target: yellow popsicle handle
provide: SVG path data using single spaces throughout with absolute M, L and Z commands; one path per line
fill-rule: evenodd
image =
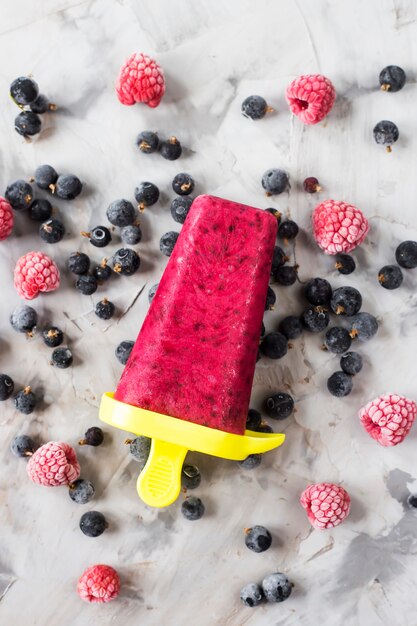
M 139 476 L 137 482 L 137 489 L 139 497 L 150 506 L 158 508 L 168 506 L 176 500 L 180 492 L 181 486 L 181 473 L 184 460 L 188 450 L 183 446 L 165 442 L 157 439 L 153 439 L 149 456 L 146 464 Z

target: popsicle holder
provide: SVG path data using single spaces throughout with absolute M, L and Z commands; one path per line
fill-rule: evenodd
M 278 433 L 263 433 L 246 430 L 243 435 L 226 432 L 133 406 L 116 400 L 113 393 L 105 393 L 102 398 L 98 417 L 104 422 L 122 430 L 151 438 L 152 442 L 149 457 L 137 480 L 137 490 L 140 498 L 147 504 L 154 507 L 165 507 L 175 501 L 181 490 L 181 471 L 186 454 L 189 450 L 196 451 L 231 460 L 242 460 L 251 454 L 264 453 L 280 446 L 285 441 L 285 435 Z

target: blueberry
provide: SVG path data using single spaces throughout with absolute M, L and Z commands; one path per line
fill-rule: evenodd
M 30 204 L 29 211 L 29 216 L 32 220 L 44 222 L 50 218 L 52 214 L 52 206 L 50 202 L 46 199 L 36 199 Z
M 351 393 L 353 386 L 352 377 L 343 371 L 336 371 L 328 378 L 327 383 L 327 387 L 329 391 L 333 396 L 338 397 L 343 397 L 348 395 Z
M 392 290 L 398 288 L 402 284 L 403 280 L 403 275 L 401 269 L 396 265 L 387 265 L 382 267 L 378 273 L 378 280 L 381 286 L 388 290 Z
M 67 266 L 69 270 L 73 273 L 77 275 L 82 275 L 87 273 L 90 267 L 90 259 L 87 254 L 78 251 L 71 253 L 67 261 Z
M 295 239 L 299 232 L 299 228 L 297 224 L 292 220 L 286 220 L 279 225 L 278 232 L 278 237 L 283 239 L 286 242 Z
M 303 185 L 304 190 L 308 193 L 312 194 L 313 193 L 320 192 L 322 189 L 317 178 L 315 177 L 309 177 L 304 180 Z
M 106 212 L 107 218 L 111 224 L 116 226 L 121 227 L 127 226 L 133 224 L 136 215 L 136 211 L 132 203 L 124 199 L 116 200 L 109 205 Z
M 110 243 L 112 239 L 110 231 L 105 227 L 100 225 L 95 227 L 88 232 L 84 231 L 81 232 L 81 235 L 88 238 L 91 244 L 96 247 L 101 248 L 106 247 Z
M 199 468 L 196 466 L 188 464 L 183 465 L 181 477 L 182 479 L 182 485 L 187 489 L 191 489 L 191 490 L 196 488 L 200 485 L 201 481 L 201 474 Z
M 36 326 L 38 320 L 38 316 L 36 311 L 31 307 L 27 305 L 20 305 L 15 308 L 10 317 L 10 323 L 14 330 L 18 332 L 32 334 Z
M 242 588 L 240 592 L 240 598 L 243 604 L 248 607 L 255 607 L 259 605 L 262 601 L 264 597 L 262 589 L 259 584 L 253 583 L 249 583 Z
M 42 189 L 47 190 L 53 190 L 55 185 L 58 178 L 58 174 L 54 168 L 47 164 L 39 166 L 35 171 L 34 176 L 34 181 L 37 186 Z
M 283 573 L 274 573 L 265 577 L 262 582 L 262 587 L 265 597 L 268 602 L 281 602 L 286 600 L 291 594 L 293 585 Z
M 140 242 L 142 237 L 142 233 L 141 228 L 139 224 L 132 224 L 122 228 L 120 233 L 121 239 L 125 244 L 130 245 L 136 245 Z
M 32 456 L 35 451 L 37 447 L 33 439 L 26 435 L 19 435 L 12 440 L 11 445 L 11 450 L 15 456 L 22 457 L 28 457 Z
M 133 250 L 129 248 L 122 248 L 117 250 L 112 259 L 112 263 L 113 269 L 116 273 L 126 276 L 130 276 L 136 273 L 140 266 L 140 258 L 138 254 Z
M 313 305 L 329 305 L 332 295 L 332 288 L 330 284 L 326 279 L 320 278 L 313 278 L 306 283 L 304 289 L 304 294 L 308 302 Z
M 286 266 L 286 265 L 278 268 L 274 274 L 275 281 L 279 284 L 283 286 L 289 286 L 293 285 L 296 281 L 298 275 L 296 266 Z
M 16 104 L 21 105 L 28 105 L 35 101 L 39 93 L 39 89 L 37 84 L 32 78 L 26 77 L 19 77 L 12 82 L 10 86 L 10 95 Z
M 256 432 L 268 433 L 272 433 L 274 432 L 271 426 L 265 422 L 263 421 L 260 426 L 256 429 Z
M 11 377 L 5 374 L 0 374 L 0 401 L 4 401 L 10 398 L 14 390 L 14 383 Z
M 34 198 L 33 190 L 31 185 L 25 181 L 20 179 L 7 186 L 5 193 L 5 197 L 9 202 L 14 210 L 23 210 L 28 209 Z
M 20 412 L 27 415 L 32 413 L 35 408 L 37 403 L 37 399 L 35 395 L 32 391 L 30 386 L 28 386 L 23 389 L 19 391 L 16 395 L 14 400 L 16 409 Z
M 378 323 L 376 318 L 372 315 L 366 312 L 361 312 L 356 315 L 350 320 L 350 334 L 352 338 L 356 338 L 362 341 L 368 341 L 375 335 L 378 330 Z
M 280 322 L 279 326 L 279 330 L 288 340 L 295 339 L 301 336 L 303 331 L 303 326 L 301 321 L 298 317 L 294 316 L 287 316 Z
M 260 465 L 262 460 L 262 454 L 251 454 L 243 460 L 237 461 L 240 467 L 245 470 L 250 470 L 254 469 Z M 273 431 L 262 431 L 258 429 L 254 432 L 271 432 Z
M 347 374 L 351 375 L 355 375 L 360 372 L 363 366 L 363 362 L 362 358 L 360 354 L 352 351 L 353 352 L 348 352 L 341 357 L 340 362 L 340 366 L 342 370 Z
M 403 88 L 405 84 L 406 80 L 406 75 L 404 71 L 401 67 L 394 65 L 389 65 L 382 69 L 379 75 L 379 81 L 381 88 L 381 90 L 393 93 L 397 92 Z
M 170 231 L 161 236 L 159 247 L 162 253 L 167 256 L 171 256 L 176 242 L 180 233 L 174 231 Z
M 52 190 L 60 199 L 70 200 L 74 199 L 81 193 L 83 185 L 78 177 L 74 175 L 59 175 L 55 185 Z
M 115 312 L 115 305 L 110 301 L 106 297 L 104 299 L 98 302 L 95 307 L 94 311 L 97 316 L 98 317 L 103 320 L 108 320 L 112 318 Z
M 30 136 L 34 136 L 40 132 L 42 123 L 40 117 L 35 113 L 31 111 L 23 111 L 14 119 L 14 126 L 17 133 L 25 137 Z
M 125 365 L 127 361 L 134 346 L 134 342 L 129 340 L 125 340 L 120 343 L 117 347 L 115 351 L 116 358 L 121 364 Z
M 79 275 L 76 281 L 75 285 L 76 289 L 84 295 L 90 295 L 94 294 L 98 286 L 96 277 L 92 275 Z
M 385 145 L 388 152 L 391 152 L 391 145 L 397 141 L 399 137 L 399 131 L 397 126 L 393 122 L 385 120 L 381 120 L 373 129 L 374 138 L 377 144 L 381 145 Z
M 182 224 L 184 223 L 192 204 L 194 198 L 186 196 L 174 198 L 170 206 L 170 210 L 172 218 L 178 223 Z
M 44 94 L 39 94 L 39 96 L 30 104 L 30 108 L 34 113 L 39 114 L 43 114 L 49 112 L 56 111 L 57 107 L 55 104 L 49 102 L 48 98 Z
M 174 178 L 172 182 L 172 187 L 175 193 L 179 195 L 184 196 L 191 194 L 193 192 L 195 184 L 194 180 L 192 176 L 186 173 L 178 173 Z
M 103 514 L 97 511 L 91 511 L 84 513 L 81 517 L 79 525 L 81 530 L 83 534 L 89 537 L 97 537 L 101 535 L 105 530 L 108 526 L 107 522 Z
M 266 551 L 270 547 L 272 542 L 272 538 L 270 533 L 264 526 L 257 525 L 252 528 L 245 529 L 246 536 L 245 537 L 245 545 L 252 551 L 259 553 Z
M 60 220 L 56 219 L 49 219 L 40 226 L 39 230 L 39 234 L 41 238 L 44 242 L 52 244 L 57 243 L 62 240 L 65 233 L 65 229 L 64 225 Z
M 328 350 L 333 353 L 338 354 L 342 354 L 348 351 L 351 345 L 352 340 L 348 331 L 344 328 L 336 327 L 332 327 L 326 331 L 325 340 L 325 345 Z
M 104 439 L 104 435 L 102 429 L 98 427 L 94 426 L 87 429 L 85 433 L 84 438 L 79 441 L 79 445 L 89 445 L 95 447 L 99 446 L 103 443 Z
M 160 283 L 156 283 L 149 289 L 148 294 L 148 299 L 149 303 L 151 303 L 154 297 L 159 284 Z
M 407 503 L 410 508 L 417 508 L 417 495 L 415 494 L 410 494 L 407 499 Z
M 264 337 L 260 345 L 260 349 L 262 354 L 272 359 L 277 359 L 281 358 L 286 355 L 288 348 L 288 343 L 286 337 L 282 333 L 278 332 L 271 332 Z
M 136 461 L 138 461 L 140 465 L 140 470 L 142 470 L 146 463 L 148 459 L 150 452 L 152 441 L 149 437 L 139 436 L 132 440 L 128 439 L 124 442 L 130 446 L 130 453 Z
M 399 244 L 396 250 L 395 255 L 397 263 L 403 268 L 408 269 L 417 268 L 417 242 L 408 240 L 403 242 Z
M 289 179 L 288 175 L 285 171 L 278 169 L 269 169 L 263 174 L 262 181 L 262 186 L 265 190 L 267 195 L 272 195 L 279 194 L 283 192 L 289 188 Z
M 302 314 L 301 319 L 304 325 L 308 331 L 313 332 L 322 332 L 328 325 L 330 320 L 328 311 L 325 307 L 321 306 L 309 306 Z
M 265 410 L 269 417 L 279 420 L 285 419 L 291 415 L 294 409 L 294 401 L 292 397 L 287 393 L 283 392 L 277 392 L 271 396 L 267 397 L 265 401 Z
M 274 208 L 268 208 L 264 210 L 267 212 L 268 212 L 276 218 L 279 227 L 280 221 L 281 223 L 282 214 L 281 212 Z
M 168 160 L 172 161 L 177 159 L 181 156 L 182 148 L 181 144 L 178 139 L 174 135 L 166 141 L 161 142 L 159 148 L 160 153 L 162 157 Z
M 71 351 L 68 347 L 58 347 L 53 350 L 51 358 L 51 365 L 52 365 L 60 369 L 65 369 L 71 366 L 73 362 L 73 355 Z
M 349 275 L 355 270 L 356 266 L 354 259 L 350 255 L 342 253 L 338 253 L 335 257 L 336 262 L 335 267 L 339 272 L 340 274 L 345 275 Z
M 341 315 L 352 316 L 359 312 L 362 305 L 362 297 L 359 291 L 353 287 L 349 286 L 344 286 L 335 290 L 330 301 L 330 306 L 333 312 L 337 315 Z
M 103 259 L 103 260 L 100 265 L 95 266 L 93 270 L 93 274 L 97 281 L 104 282 L 108 280 L 111 277 L 112 271 L 109 265 L 107 265 L 107 259 Z
M 42 338 L 46 346 L 53 348 L 57 347 L 63 343 L 64 336 L 62 330 L 55 326 L 48 326 L 42 330 Z
M 141 152 L 148 154 L 155 152 L 158 148 L 159 144 L 159 139 L 157 134 L 151 131 L 143 131 L 137 136 L 136 143 Z
M 154 205 L 158 201 L 160 193 L 158 187 L 154 184 L 150 182 L 141 182 L 135 189 L 134 195 L 137 202 L 140 210 L 143 210 L 145 207 Z
M 257 95 L 253 95 L 248 97 L 242 102 L 241 109 L 242 114 L 246 117 L 252 120 L 258 120 L 263 118 L 267 113 L 273 110 L 268 106 L 266 100 L 262 97 Z
M 265 307 L 265 311 L 273 310 L 274 309 L 274 305 L 276 301 L 276 297 L 275 293 L 270 286 L 268 286 Z
M 69 484 L 69 495 L 71 499 L 75 502 L 79 504 L 86 504 L 94 497 L 95 491 L 93 484 L 89 481 L 84 479 L 78 479 Z
M 183 502 L 181 506 L 181 511 L 184 517 L 190 521 L 194 521 L 200 519 L 204 515 L 205 509 L 204 505 L 200 498 L 193 496 L 188 496 Z
M 260 425 L 262 421 L 262 416 L 257 410 L 249 408 L 247 418 L 246 425 L 246 429 L 249 430 L 253 430 L 255 431 Z
M 277 246 L 274 247 L 271 269 L 271 274 L 275 274 L 277 270 L 281 267 L 289 260 L 287 256 L 285 254 L 281 247 Z

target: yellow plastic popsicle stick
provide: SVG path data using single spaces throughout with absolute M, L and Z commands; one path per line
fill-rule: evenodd
M 281 445 L 285 439 L 285 435 L 280 433 L 260 433 L 246 430 L 244 436 L 211 428 L 137 407 L 115 400 L 113 393 L 105 393 L 102 398 L 98 417 L 103 421 L 117 428 L 140 435 L 149 437 L 153 440 L 149 458 L 138 479 L 137 488 L 142 500 L 151 506 L 162 507 L 171 504 L 179 494 L 181 485 L 181 469 L 187 451 L 192 450 L 232 460 L 242 460 L 251 454 L 267 452 Z

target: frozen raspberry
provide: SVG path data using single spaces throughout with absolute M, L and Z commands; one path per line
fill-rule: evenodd
M 67 485 L 73 482 L 79 477 L 80 469 L 75 450 L 68 444 L 61 442 L 49 442 L 40 447 L 36 451 L 31 457 L 27 466 L 27 471 L 30 479 L 35 483 L 47 486 L 56 486 Z
M 0 196 L 0 241 L 5 240 L 10 234 L 12 230 L 14 218 L 12 208 L 10 204 L 4 197 Z
M 306 75 L 300 76 L 293 81 L 286 89 L 286 96 L 291 112 L 296 115 L 306 124 L 315 124 L 321 121 L 329 113 L 333 106 L 336 96 L 336 92 L 334 87 L 330 80 L 322 75 L 317 74 L 315 75 Z
M 58 268 L 53 260 L 48 256 L 41 252 L 34 252 L 32 251 L 23 256 L 17 261 L 14 272 L 14 284 L 16 289 L 21 296 L 27 300 L 31 300 L 38 296 L 40 292 L 47 292 L 56 290 L 59 286 L 60 282 L 60 276 Z
M 362 423 L 367 432 L 383 446 L 393 446 L 402 442 L 405 438 L 410 430 L 416 416 L 417 406 L 415 402 L 404 397 L 394 394 L 384 394 L 365 405 L 359 412 L 359 416 Z
M 314 237 L 319 246 L 326 254 L 333 255 L 340 252 L 349 253 L 358 245 L 362 243 L 369 229 L 369 225 L 367 220 L 361 211 L 352 205 L 342 202 L 331 200 L 326 200 L 315 207 L 312 218 L 313 230 Z
M 306 509 L 310 523 L 317 529 L 325 529 L 332 528 L 338 525 L 348 516 L 350 508 L 350 496 L 343 487 L 332 483 L 319 483 L 308 486 L 301 495 L 300 500 L 301 505 Z
M 77 591 L 81 598 L 88 602 L 97 603 L 105 603 L 114 599 L 119 595 L 120 587 L 120 580 L 117 571 L 113 568 L 104 564 L 97 564 L 84 571 L 77 584 Z
M 132 105 L 136 103 L 142 102 L 153 108 L 157 107 L 160 103 L 165 91 L 165 82 L 163 72 L 161 68 L 156 62 L 146 55 L 142 53 L 133 53 L 126 61 L 122 67 L 116 85 L 116 90 L 117 96 L 120 102 L 125 105 Z

